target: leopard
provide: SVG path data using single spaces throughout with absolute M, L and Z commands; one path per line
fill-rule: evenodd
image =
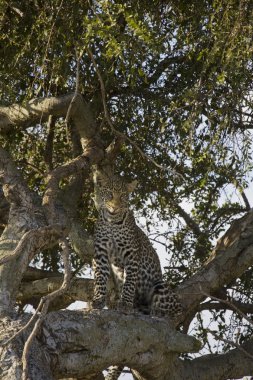
M 174 320 L 182 313 L 183 309 L 178 297 L 164 280 L 158 255 L 144 231 L 136 224 L 135 217 L 129 205 L 130 194 L 134 191 L 137 185 L 137 181 L 127 182 L 119 175 L 109 175 L 97 169 L 94 173 L 94 202 L 98 212 L 98 217 L 95 225 L 94 238 L 94 294 L 92 304 L 92 309 L 101 309 L 106 306 L 109 278 L 113 276 L 113 281 L 117 286 L 119 294 L 119 299 L 117 303 L 117 308 L 122 311 L 129 312 L 133 310 L 156 317 L 163 317 Z M 117 366 L 111 366 L 105 380 L 117 380 L 124 367 Z
M 155 316 L 167 316 L 173 319 L 182 312 L 182 306 L 177 296 L 163 279 L 162 271 L 158 255 L 145 233 L 136 223 L 133 212 L 129 207 L 129 195 L 136 188 L 137 180 L 127 184 L 118 174 L 110 176 L 96 169 L 94 176 L 94 201 L 99 215 L 95 226 L 94 241 L 94 277 L 95 283 L 92 307 L 96 309 L 102 309 L 106 304 L 108 278 L 112 275 L 120 289 L 120 299 L 118 303 L 118 308 L 125 311 L 134 310 Z

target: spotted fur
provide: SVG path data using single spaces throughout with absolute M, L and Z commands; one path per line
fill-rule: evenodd
M 95 192 L 95 196 L 94 200 L 99 213 L 95 231 L 95 286 L 93 302 L 93 308 L 102 308 L 106 305 L 107 288 L 108 280 L 111 274 L 117 283 L 120 290 L 119 308 L 125 310 L 135 309 L 148 314 L 173 318 L 182 312 L 182 307 L 176 295 L 167 284 L 163 281 L 161 268 L 159 259 L 157 254 L 144 232 L 137 226 L 132 212 L 129 208 L 128 203 L 129 193 L 137 186 L 135 182 L 127 184 L 118 176 L 109 177 L 97 171 L 94 176 Z

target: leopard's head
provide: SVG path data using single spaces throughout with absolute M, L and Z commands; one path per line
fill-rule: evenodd
M 126 183 L 120 176 L 112 175 L 114 176 L 107 176 L 106 174 L 96 171 L 94 175 L 94 200 L 97 210 L 105 209 L 111 214 L 116 214 L 128 209 L 129 193 L 133 191 L 137 184 L 136 180 L 130 183 Z

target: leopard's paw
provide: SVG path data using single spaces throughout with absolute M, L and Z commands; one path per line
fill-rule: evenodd
M 123 312 L 125 313 L 129 313 L 133 312 L 133 304 L 130 302 L 120 300 L 118 303 L 117 308 L 118 310 Z
M 98 299 L 94 299 L 92 302 L 92 309 L 103 309 L 105 306 L 105 299 L 103 298 L 96 298 Z

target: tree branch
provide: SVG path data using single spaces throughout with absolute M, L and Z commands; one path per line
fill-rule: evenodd
M 217 310 L 215 311 L 225 310 L 223 309 L 234 311 L 234 308 L 230 305 L 226 304 L 225 305 L 221 299 L 222 302 L 213 302 L 209 301 L 202 303 L 198 306 L 198 311 L 209 310 Z M 245 314 L 250 313 L 248 314 L 253 314 L 253 304 L 244 303 L 233 300 L 233 305 L 237 307 L 242 312 Z
M 180 205 L 173 201 L 172 201 L 179 215 L 183 218 L 185 222 L 193 232 L 196 236 L 202 236 L 203 234 L 199 226 L 194 220 Z
M 243 352 L 245 356 L 253 360 L 253 355 L 251 354 L 242 347 L 242 346 L 235 342 L 227 339 L 225 339 L 219 336 L 215 331 L 208 329 L 207 328 L 207 332 L 213 335 L 215 339 L 219 341 L 223 341 L 225 343 L 230 345 L 230 346 L 238 348 L 239 350 Z
M 235 221 L 224 235 L 218 242 L 209 259 L 201 269 L 194 275 L 180 286 L 178 290 L 185 308 L 190 312 L 197 309 L 199 304 L 205 297 L 203 291 L 206 293 L 211 294 L 226 284 L 239 277 L 249 267 L 253 264 L 253 212 L 252 210 L 243 217 Z
M 60 237 L 62 237 L 63 231 L 58 225 L 52 226 L 41 227 L 35 230 L 31 230 L 27 232 L 23 235 L 14 251 L 10 254 L 0 257 L 0 265 L 2 265 L 21 256 L 25 252 L 29 252 L 29 260 L 31 260 L 38 251 L 44 248 L 49 247 L 55 244 Z
M 40 122 L 41 123 L 48 119 L 49 115 L 59 117 L 63 117 L 66 115 L 68 108 L 74 94 L 69 94 L 61 97 L 41 98 L 33 99 L 27 102 L 22 106 L 18 104 L 14 104 L 10 106 L 6 107 L 0 107 L 0 133 L 6 133 L 10 131 L 13 127 L 15 125 L 26 128 L 32 125 L 36 122 Z
M 193 360 L 187 365 L 189 373 L 195 374 L 195 377 L 190 377 L 182 378 L 187 379 L 198 380 L 219 380 L 241 378 L 248 375 L 252 374 L 253 370 L 253 360 L 249 357 L 240 349 L 234 349 L 225 354 L 215 355 L 212 354 L 200 357 Z M 253 354 L 253 348 L 252 339 L 241 346 L 247 353 Z
M 24 238 L 20 244 L 25 249 L 21 249 L 16 247 L 22 238 L 29 230 L 37 230 L 45 225 L 45 219 L 43 211 L 41 207 L 38 203 L 37 197 L 29 190 L 20 173 L 16 168 L 9 154 L 0 147 L 0 176 L 4 184 L 3 188 L 6 197 L 10 203 L 10 207 L 8 223 L 3 232 L 0 239 L 0 256 L 5 264 L 0 267 L 0 313 L 6 314 L 10 313 L 18 287 L 28 264 L 30 255 L 29 248 L 29 241 Z M 8 260 L 16 248 L 18 248 L 14 255 L 17 258 L 14 260 Z M 13 277 L 13 272 L 16 275 Z
M 52 170 L 53 168 L 53 163 L 52 158 L 53 160 L 53 144 L 54 136 L 55 122 L 55 118 L 51 115 L 49 115 L 47 127 L 47 137 L 44 154 L 44 159 L 47 166 L 49 170 Z
M 111 118 L 109 114 L 106 102 L 106 92 L 104 82 L 96 62 L 93 55 L 92 51 L 88 48 L 88 53 L 94 66 L 96 72 L 100 83 L 102 99 L 104 110 L 105 118 L 107 121 L 113 133 L 120 138 L 127 141 L 139 152 L 142 157 L 151 162 L 157 167 L 163 170 L 169 171 L 170 173 L 183 179 L 183 177 L 181 174 L 174 171 L 157 163 L 152 157 L 145 154 L 135 141 L 134 141 L 129 137 L 123 133 L 119 132 L 114 126 L 112 122 Z
M 251 324 L 253 325 L 253 320 L 247 317 L 234 303 L 226 299 L 221 299 L 208 294 L 204 292 L 202 292 L 205 296 L 214 300 L 222 303 L 230 307 L 232 310 L 237 312 L 237 313 Z
M 243 192 L 242 190 L 241 195 L 245 204 L 246 209 L 248 212 L 251 208 L 249 201 L 244 191 Z
M 71 228 L 69 232 L 69 236 L 71 241 L 72 246 L 75 251 L 81 258 L 84 262 L 90 265 L 91 265 L 93 256 L 94 256 L 94 244 L 92 236 L 89 235 L 84 229 L 81 223 L 77 220 L 73 220 L 71 224 Z
M 63 279 L 63 275 L 60 276 L 45 278 L 33 281 L 25 282 L 27 281 L 22 281 L 17 296 L 17 301 L 24 303 L 30 303 L 29 300 L 36 299 L 43 297 L 49 293 L 54 291 L 60 288 Z M 68 304 L 77 301 L 81 301 L 88 302 L 92 300 L 93 292 L 93 280 L 84 278 L 75 278 L 71 280 L 71 284 L 69 289 L 64 295 L 68 300 Z
M 25 183 L 20 173 L 17 169 L 9 153 L 0 146 L 0 178 L 3 185 L 3 191 L 5 196 L 9 203 L 15 204 L 20 207 L 22 205 L 26 207 L 31 208 L 31 206 L 34 202 L 34 196 Z
M 57 359 L 54 367 L 56 377 L 67 376 L 82 377 L 105 369 L 113 362 L 117 364 L 124 364 L 139 371 L 145 376 L 149 374 L 148 378 L 161 378 L 161 371 L 167 371 L 172 368 L 177 360 L 176 352 L 186 352 L 199 351 L 200 343 L 194 338 L 180 333 L 171 328 L 166 321 L 138 315 L 127 315 L 114 311 L 105 311 L 86 313 L 80 312 L 62 312 L 49 314 L 43 324 L 43 333 L 42 341 Z M 68 327 L 71 326 L 71 335 Z M 163 368 L 159 368 L 162 362 Z
M 253 360 L 243 352 L 242 347 L 248 354 L 253 355 L 252 340 L 225 354 L 217 355 L 208 355 L 200 357 L 191 361 L 178 359 L 178 352 L 197 352 L 200 348 L 200 343 L 194 338 L 175 331 L 165 320 L 139 315 L 129 314 L 125 315 L 117 311 L 105 310 L 97 312 L 67 311 L 53 312 L 46 315 L 41 325 L 40 333 L 33 343 L 29 359 L 29 371 L 31 380 L 47 380 L 55 378 L 89 378 L 108 367 L 111 363 L 127 365 L 135 370 L 135 379 L 151 379 L 162 380 L 170 378 L 173 373 L 173 379 L 196 380 L 221 380 L 249 375 L 253 370 Z M 25 337 L 21 336 L 2 349 L 4 369 L 3 380 L 9 380 L 8 374 L 13 364 L 17 369 L 20 361 L 10 359 L 12 344 L 21 348 Z M 45 353 L 47 359 L 44 363 L 43 376 L 35 374 L 33 355 L 34 351 L 39 369 L 41 362 L 37 352 Z M 6 330 L 1 331 L 1 338 L 6 334 Z
M 53 278 L 60 277 L 60 279 L 63 275 L 62 273 L 58 272 L 49 271 L 40 269 L 33 267 L 28 267 L 25 273 L 24 274 L 23 279 L 25 282 L 34 281 L 46 278 Z

